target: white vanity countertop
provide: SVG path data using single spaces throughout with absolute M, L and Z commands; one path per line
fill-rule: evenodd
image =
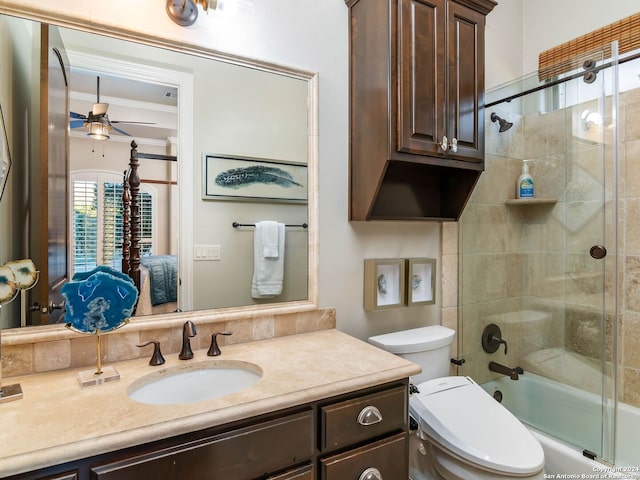
M 408 377 L 420 372 L 419 366 L 336 330 L 325 330 L 316 332 L 224 346 L 220 357 L 206 357 L 206 350 L 197 350 L 193 360 L 179 361 L 176 354 L 165 354 L 166 363 L 158 367 L 148 366 L 149 357 L 112 364 L 120 373 L 120 381 L 81 388 L 76 374 L 93 368 L 72 369 L 3 379 L 3 385 L 21 383 L 24 399 L 0 404 L 0 477 L 37 469 L 238 420 Z M 136 402 L 128 398 L 127 389 L 132 382 L 141 377 L 167 367 L 214 359 L 247 361 L 258 365 L 263 371 L 262 378 L 255 384 L 239 392 L 202 402 L 180 405 L 149 405 Z

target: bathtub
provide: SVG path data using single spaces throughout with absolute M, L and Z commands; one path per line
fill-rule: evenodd
M 582 450 L 587 449 L 596 452 L 600 450 L 601 427 L 600 422 L 602 408 L 600 397 L 588 392 L 562 384 L 532 373 L 525 372 L 517 382 L 505 377 L 482 384 L 483 388 L 492 395 L 498 390 L 502 396 L 502 404 L 528 426 L 541 444 L 545 453 L 545 470 L 547 474 L 576 474 L 585 475 L 576 478 L 617 478 L 640 479 L 640 409 L 618 402 L 616 414 L 617 424 L 615 439 L 615 466 L 610 467 L 582 455 Z M 562 442 L 552 437 L 563 438 Z M 566 445 L 577 445 L 573 449 Z M 545 405 L 544 411 L 539 405 Z M 589 417 L 596 420 L 589 422 Z

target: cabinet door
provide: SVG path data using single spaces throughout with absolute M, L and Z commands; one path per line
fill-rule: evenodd
M 450 142 L 454 137 L 457 142 L 457 152 L 449 151 L 452 157 L 461 160 L 481 162 L 484 156 L 484 121 L 482 117 L 484 109 L 484 32 L 485 16 L 452 1 L 448 1 L 447 8 L 448 96 L 447 105 L 448 131 Z
M 399 97 L 398 120 L 398 150 L 404 152 L 431 155 L 443 153 L 440 146 L 445 132 L 445 65 L 444 0 L 400 0 L 398 22 L 398 79 Z

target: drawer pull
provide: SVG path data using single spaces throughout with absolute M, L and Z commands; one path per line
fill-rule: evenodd
M 363 471 L 359 478 L 359 480 L 383 480 L 383 478 L 379 470 L 374 467 L 370 467 Z
M 357 418 L 358 424 L 365 426 L 373 425 L 382 421 L 382 416 L 380 411 L 374 406 L 367 406 L 361 410 Z

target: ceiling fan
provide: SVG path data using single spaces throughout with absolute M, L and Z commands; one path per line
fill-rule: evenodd
M 87 135 L 93 139 L 98 140 L 108 140 L 110 131 L 114 130 L 123 135 L 132 136 L 127 132 L 114 126 L 113 124 L 144 124 L 151 125 L 155 123 L 149 122 L 125 121 L 110 120 L 107 114 L 109 103 L 100 103 L 100 77 L 97 75 L 97 101 L 92 106 L 92 110 L 86 115 L 70 111 L 70 128 L 86 127 L 89 131 Z

